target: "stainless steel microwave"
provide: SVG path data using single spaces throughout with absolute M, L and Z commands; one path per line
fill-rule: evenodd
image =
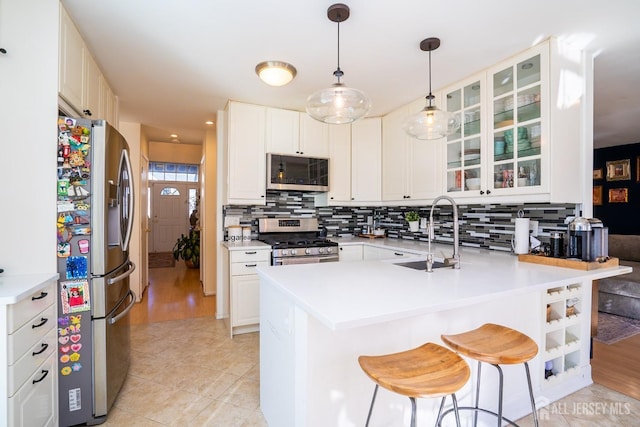
M 323 158 L 315 158 L 272 153 L 267 153 L 267 189 L 274 190 L 312 191 L 325 192 L 329 190 L 329 159 Z

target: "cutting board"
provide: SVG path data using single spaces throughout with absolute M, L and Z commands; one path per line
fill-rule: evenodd
M 611 257 L 605 262 L 589 262 L 571 259 L 558 258 L 527 254 L 519 254 L 518 259 L 519 261 L 553 266 L 583 270 L 591 270 L 614 267 L 619 265 L 619 258 Z

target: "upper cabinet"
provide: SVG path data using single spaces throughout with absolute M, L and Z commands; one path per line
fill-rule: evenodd
M 440 154 L 442 143 L 438 141 L 422 141 L 411 137 L 404 131 L 402 124 L 409 115 L 414 114 L 424 108 L 425 99 L 419 99 L 414 102 L 390 113 L 382 118 L 382 201 L 398 201 L 423 200 L 437 197 L 441 193 Z
M 381 198 L 381 157 L 382 151 L 381 142 L 381 118 L 365 118 L 351 124 L 352 135 L 351 162 L 352 166 L 351 175 L 351 188 L 352 192 L 351 197 L 353 202 L 380 202 Z
M 91 119 L 104 119 L 117 128 L 118 123 L 118 113 L 117 100 L 96 62 L 88 50 L 77 28 L 63 7 L 60 7 L 59 76 L 58 89 L 60 97 L 72 107 L 79 116 Z
M 329 182 L 328 203 L 331 205 L 340 204 L 351 201 L 351 165 L 352 161 L 351 156 L 351 124 L 344 124 L 342 125 L 328 125 L 329 145 L 329 172 L 330 170 Z
M 264 205 L 266 201 L 266 175 L 265 132 L 266 107 L 255 105 L 232 102 L 228 102 L 226 114 L 227 124 L 226 128 L 227 138 L 225 146 L 226 150 L 226 204 L 245 204 Z
M 444 191 L 456 199 L 464 199 L 469 203 L 495 201 L 582 203 L 585 197 L 584 184 L 586 174 L 584 162 L 575 160 L 583 156 L 588 142 L 582 142 L 584 131 L 592 126 L 592 118 L 585 114 L 584 104 L 587 91 L 587 71 L 581 52 L 572 49 L 556 39 L 552 38 L 459 83 L 446 88 L 441 92 L 446 110 L 459 115 L 462 124 L 458 131 L 446 138 L 443 160 Z
M 327 158 L 329 155 L 329 146 L 328 131 L 329 125 L 315 120 L 306 114 L 295 111 L 267 107 L 266 112 L 266 148 L 267 152 L 312 157 L 320 157 Z

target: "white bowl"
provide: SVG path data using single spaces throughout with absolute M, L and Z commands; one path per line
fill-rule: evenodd
M 373 232 L 374 235 L 377 236 L 383 236 L 385 234 L 385 230 L 383 229 L 374 229 Z
M 466 184 L 466 185 L 469 190 L 478 190 L 480 187 L 480 178 L 469 178 L 465 180 Z

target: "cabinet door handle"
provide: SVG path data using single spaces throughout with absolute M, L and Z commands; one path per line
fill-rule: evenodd
M 41 320 L 39 324 L 32 325 L 32 329 L 34 329 L 42 326 L 46 324 L 48 320 L 47 318 L 41 318 Z
M 256 264 L 245 264 L 245 267 L 255 267 L 258 265 Z
M 491 190 L 487 190 L 486 194 L 487 192 L 487 194 L 491 194 Z
M 339 250 L 342 251 L 343 249 L 344 248 L 340 247 Z
M 35 356 L 40 354 L 44 352 L 48 348 L 48 344 L 47 343 L 43 343 L 42 342 L 40 351 L 34 352 L 32 352 L 32 356 Z
M 256 251 L 245 251 L 245 254 L 250 255 L 255 254 L 258 252 Z
M 41 291 L 40 295 L 36 297 L 32 297 L 32 301 L 39 300 L 45 298 L 48 294 L 47 292 Z
M 404 256 L 404 255 L 403 253 L 395 252 L 394 251 L 394 255 L 399 256 Z
M 35 380 L 32 381 L 32 384 L 35 384 L 40 382 L 44 380 L 47 376 L 49 371 L 47 370 L 42 370 L 42 375 L 39 379 Z

